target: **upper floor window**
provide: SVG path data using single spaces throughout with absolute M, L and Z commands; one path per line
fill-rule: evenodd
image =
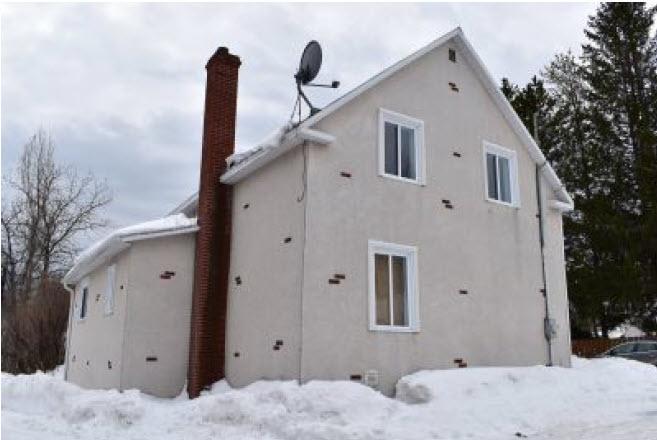
M 379 122 L 379 174 L 389 177 L 420 184 L 424 184 L 424 137 L 423 122 L 418 119 L 396 113 L 388 110 L 380 109 Z
M 512 206 L 519 206 L 519 196 L 517 170 L 517 163 L 516 152 L 490 143 L 484 142 L 484 161 L 486 176 L 486 198 L 489 200 Z
M 415 247 L 399 245 L 374 241 L 369 241 L 370 313 L 370 330 L 402 331 L 415 331 L 419 329 L 417 302 L 417 251 Z

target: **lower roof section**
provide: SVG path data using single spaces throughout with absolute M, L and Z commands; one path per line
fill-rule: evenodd
M 137 224 L 118 229 L 109 234 L 86 249 L 77 257 L 73 266 L 65 276 L 63 280 L 63 284 L 77 284 L 83 277 L 104 264 L 116 255 L 129 247 L 131 242 L 166 236 L 196 232 L 198 229 L 196 217 L 190 218 L 180 213 L 158 219 Z

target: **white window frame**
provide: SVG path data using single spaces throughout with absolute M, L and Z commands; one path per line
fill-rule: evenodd
M 116 265 L 112 264 L 107 267 L 107 276 L 105 292 L 104 305 L 104 315 L 109 316 L 113 314 L 114 308 L 116 276 Z
M 76 302 L 77 311 L 76 312 L 76 316 L 78 321 L 85 321 L 89 314 L 89 284 L 90 284 L 88 279 L 84 279 L 80 284 L 80 288 L 78 297 L 80 302 Z M 87 292 L 85 316 L 82 316 L 82 310 L 84 290 L 87 289 Z
M 417 247 L 384 242 L 373 240 L 368 240 L 368 273 L 369 331 L 396 332 L 420 332 L 418 277 Z M 376 301 L 375 278 L 375 254 L 385 254 L 393 256 L 400 256 L 406 258 L 407 277 L 406 281 L 408 316 L 408 326 L 384 325 L 380 325 L 376 323 Z M 392 298 L 390 303 L 392 307 Z
M 424 130 L 424 123 L 422 120 L 415 118 L 382 108 L 379 108 L 379 115 L 378 156 L 378 169 L 379 175 L 391 179 L 421 185 L 425 185 L 426 179 L 426 166 L 425 153 Z M 416 179 L 411 179 L 396 175 L 388 174 L 385 171 L 385 123 L 388 122 L 414 130 L 414 139 L 416 163 Z M 401 168 L 400 153 L 401 149 L 398 146 L 398 163 Z M 400 137 L 401 130 L 398 131 Z
M 517 152 L 489 142 L 483 141 L 483 155 L 484 195 L 486 201 L 516 208 L 520 208 L 520 196 L 518 175 Z M 505 158 L 509 161 L 509 171 L 511 198 L 511 203 L 489 197 L 487 157 L 488 153 Z M 499 171 L 498 173 L 497 186 L 498 184 L 497 192 L 499 196 Z

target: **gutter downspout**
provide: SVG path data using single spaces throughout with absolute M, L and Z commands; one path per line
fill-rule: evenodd
M 65 283 L 63 283 L 65 289 L 69 294 L 70 301 L 69 306 L 69 316 L 66 337 L 65 361 L 64 370 L 64 380 L 67 381 L 68 379 L 69 357 L 70 351 L 70 345 L 72 329 L 72 322 L 74 310 L 75 292 L 70 286 L 73 286 Z
M 552 322 L 549 311 L 549 298 L 547 286 L 547 281 L 545 259 L 544 219 L 541 186 L 541 169 L 548 164 L 546 159 L 542 164 L 535 166 L 535 177 L 539 227 L 539 235 L 541 262 L 542 278 L 543 288 L 542 292 L 544 297 L 545 310 L 544 325 L 544 334 L 547 344 L 548 359 L 547 366 L 553 366 L 552 345 L 553 329 Z M 539 145 L 538 130 L 538 113 L 534 113 L 533 117 L 534 133 L 535 142 Z
M 542 195 L 540 185 L 540 173 L 541 169 L 545 164 L 546 162 L 541 165 L 536 165 L 536 190 L 538 210 L 540 251 L 542 275 L 543 292 L 545 307 L 544 332 L 547 343 L 548 355 L 548 361 L 547 366 L 553 366 L 552 353 L 552 328 L 549 310 L 549 300 L 547 286 L 547 281 L 545 259 L 544 221 L 542 201 Z

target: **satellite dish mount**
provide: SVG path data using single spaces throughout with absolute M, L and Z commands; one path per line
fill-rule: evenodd
M 321 67 L 322 59 L 322 52 L 321 47 L 317 41 L 311 40 L 306 46 L 302 54 L 298 70 L 294 76 L 296 82 L 298 94 L 297 100 L 293 112 L 298 108 L 300 117 L 301 112 L 300 99 L 304 101 L 309 108 L 311 117 L 321 110 L 314 107 L 303 91 L 302 86 L 314 87 L 335 88 L 339 88 L 339 81 L 334 81 L 330 84 L 315 84 L 311 83 L 318 74 Z

